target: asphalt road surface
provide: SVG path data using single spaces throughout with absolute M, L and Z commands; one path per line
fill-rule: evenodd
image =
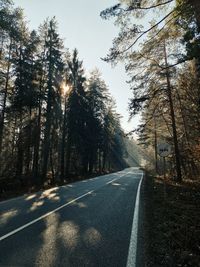
M 142 171 L 136 168 L 129 168 L 117 173 L 106 175 L 91 179 L 78 182 L 55 188 L 27 196 L 17 198 L 6 201 L 0 203 L 0 267 L 7 266 L 12 267 L 17 266 L 21 267 L 25 266 L 29 267 L 34 266 L 49 267 L 53 266 L 64 267 L 82 267 L 86 266 L 97 267 L 126 267 L 130 251 L 133 221 L 138 186 L 143 175 Z

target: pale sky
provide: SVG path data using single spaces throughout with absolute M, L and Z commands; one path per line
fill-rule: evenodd
M 133 130 L 138 125 L 138 118 L 133 118 L 130 123 L 127 122 L 129 117 L 128 110 L 128 100 L 131 96 L 131 92 L 126 81 L 128 78 L 125 73 L 123 65 L 119 65 L 113 69 L 109 64 L 104 62 L 99 58 L 106 56 L 107 53 L 112 44 L 112 40 L 116 35 L 118 31 L 117 27 L 115 27 L 112 20 L 102 20 L 99 15 L 102 10 L 117 3 L 115 0 L 35 0 L 14 0 L 15 5 L 23 8 L 30 29 L 37 29 L 38 27 L 46 18 L 55 16 L 59 25 L 60 38 L 64 39 L 65 47 L 71 50 L 77 48 L 79 52 L 79 58 L 83 60 L 83 64 L 86 70 L 90 71 L 96 67 L 101 71 L 102 77 L 109 87 L 109 91 L 116 101 L 118 113 L 124 117 L 120 120 L 125 131 Z

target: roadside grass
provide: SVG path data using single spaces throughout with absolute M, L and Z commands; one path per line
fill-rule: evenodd
M 144 201 L 145 215 L 145 235 L 147 240 L 145 246 L 146 252 L 145 266 L 160 267 L 200 267 L 200 181 L 186 180 L 183 183 L 179 184 L 167 178 L 165 182 L 162 177 L 154 177 L 147 175 L 144 185 L 144 193 L 145 197 Z

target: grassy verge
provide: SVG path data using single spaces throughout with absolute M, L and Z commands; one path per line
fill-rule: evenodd
M 146 262 L 145 266 L 160 267 L 200 267 L 200 182 L 188 180 L 179 185 L 174 182 L 167 179 L 165 183 L 161 177 L 155 178 L 149 176 L 145 178 L 144 189 L 144 202 L 145 216 L 146 248 L 147 254 L 145 262 Z

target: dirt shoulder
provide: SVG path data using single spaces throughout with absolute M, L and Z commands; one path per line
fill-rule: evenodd
M 146 176 L 143 185 L 142 193 L 144 214 L 143 218 L 144 232 L 143 234 L 145 242 L 144 246 L 145 252 L 145 266 L 160 267 L 200 267 L 200 182 L 189 180 L 177 185 L 174 181 L 167 180 L 165 184 L 162 178 L 154 178 L 150 176 Z

